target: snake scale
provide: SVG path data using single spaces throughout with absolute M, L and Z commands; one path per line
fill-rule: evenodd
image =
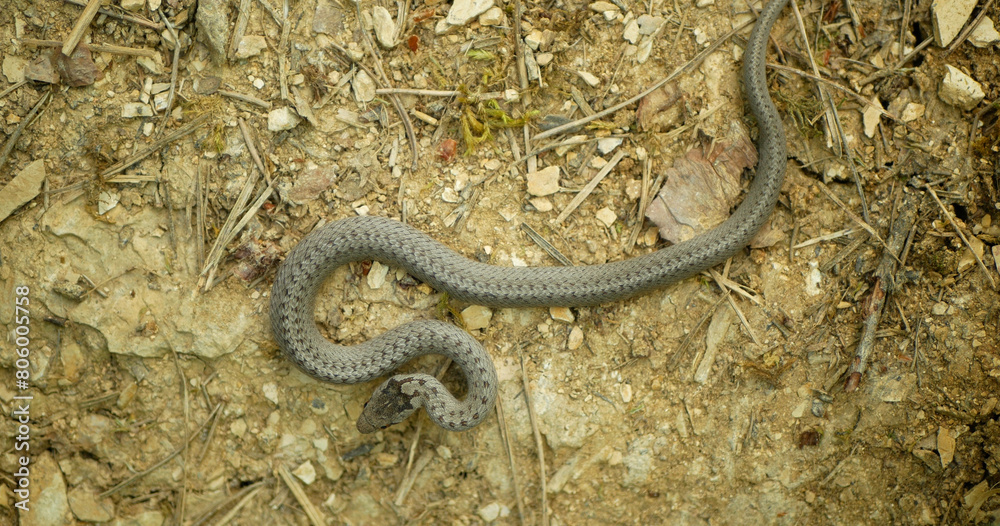
M 313 231 L 292 249 L 276 273 L 270 304 L 271 323 L 275 339 L 287 358 L 312 377 L 334 383 L 359 383 L 380 377 L 415 357 L 426 354 L 441 354 L 451 359 L 463 370 L 469 391 L 461 402 L 433 377 L 425 374 L 395 375 L 380 385 L 365 406 L 356 425 L 359 431 L 366 434 L 402 421 L 423 406 L 433 422 L 449 430 L 465 430 L 477 425 L 492 411 L 497 393 L 497 376 L 491 359 L 479 343 L 463 330 L 439 321 L 412 321 L 357 345 L 343 346 L 328 341 L 319 331 L 314 320 L 315 300 L 320 284 L 337 268 L 353 261 L 376 260 L 406 269 L 410 274 L 461 301 L 493 307 L 586 306 L 626 299 L 672 283 L 719 263 L 744 248 L 773 211 L 783 181 L 786 162 L 786 145 L 782 122 L 768 92 L 765 75 L 765 56 L 770 30 L 788 0 L 771 0 L 762 10 L 750 36 L 744 57 L 744 87 L 747 101 L 759 124 L 759 161 L 747 194 L 732 216 L 716 228 L 687 241 L 623 261 L 587 266 L 511 268 L 495 266 L 469 260 L 423 233 L 400 222 L 381 217 L 354 217 L 332 222 Z

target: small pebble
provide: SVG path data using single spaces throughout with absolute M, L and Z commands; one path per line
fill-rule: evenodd
M 478 513 L 483 520 L 487 522 L 492 522 L 500 518 L 509 516 L 510 512 L 509 508 L 496 502 L 494 502 L 481 508 Z
M 542 197 L 537 197 L 535 198 L 529 199 L 529 203 L 539 212 L 548 212 L 554 209 L 552 202 L 548 198 Z
M 639 26 L 636 20 L 631 20 L 626 26 L 623 33 L 623 39 L 634 45 L 638 41 L 639 37 Z
M 971 110 L 981 102 L 985 96 L 981 84 L 957 68 L 947 64 L 946 68 L 947 72 L 942 79 L 938 92 L 939 97 L 942 101 L 966 111 Z
M 558 165 L 553 165 L 538 171 L 530 173 L 526 175 L 528 193 L 535 196 L 545 196 L 553 194 L 559 191 L 559 181 L 560 169 Z
M 265 37 L 261 35 L 246 35 L 240 40 L 235 53 L 235 59 L 246 59 L 257 55 L 267 48 L 267 43 Z
M 633 395 L 632 389 L 631 385 L 626 383 L 621 385 L 620 392 L 623 402 L 627 403 L 631 402 Z
M 455 26 L 462 26 L 466 24 L 474 18 L 484 13 L 494 6 L 494 0 L 456 0 L 452 5 L 445 20 L 449 24 Z
M 484 26 L 498 26 L 502 24 L 504 19 L 503 10 L 498 7 L 492 7 L 479 16 L 479 23 Z
M 618 12 L 619 8 L 614 4 L 610 2 L 602 1 L 598 1 L 590 4 L 589 7 L 592 11 L 599 13 L 610 12 Z
M 148 104 L 138 103 L 125 103 L 122 107 L 122 111 L 121 116 L 124 118 L 130 118 L 149 117 L 153 116 L 153 112 Z
M 309 485 L 313 483 L 316 479 L 316 472 L 311 462 L 307 460 L 292 472 L 295 476 L 301 480 L 304 484 Z
M 603 155 L 607 154 L 613 151 L 623 143 L 623 139 L 621 138 L 608 137 L 610 138 L 603 138 L 598 140 L 598 151 Z
M 398 458 L 395 454 L 384 452 L 376 454 L 375 458 L 379 466 L 384 467 L 390 467 L 394 465 L 398 462 Z
M 482 306 L 473 305 L 464 309 L 461 314 L 466 330 L 474 330 L 486 328 L 489 324 L 493 314 L 489 308 Z
M 442 193 L 442 200 L 449 203 L 457 203 L 461 201 L 461 197 L 459 193 L 454 189 L 450 187 L 446 187 Z
M 276 383 L 270 382 L 266 382 L 261 387 L 262 391 L 266 399 L 272 402 L 273 404 L 278 405 L 279 401 L 278 394 L 278 387 Z
M 380 289 L 385 283 L 389 267 L 377 261 L 374 261 L 367 275 L 366 280 L 371 289 Z
M 574 326 L 571 330 L 568 338 L 567 345 L 568 350 L 577 350 L 582 345 L 584 338 L 584 334 L 582 330 L 578 326 Z
M 391 15 L 385 7 L 376 5 L 372 10 L 372 20 L 375 34 L 380 45 L 387 49 L 392 49 L 396 44 L 394 40 L 396 29 L 396 25 Z
M 600 79 L 592 73 L 586 71 L 577 71 L 578 76 L 582 79 L 591 87 L 598 87 L 600 84 Z
M 567 323 L 573 323 L 575 320 L 575 316 L 569 308 L 565 307 L 550 307 L 550 315 L 554 320 L 561 321 Z
M 286 106 L 272 110 L 268 114 L 268 131 L 277 132 L 289 130 L 298 125 L 301 120 L 297 113 L 290 107 Z
M 606 207 L 598 211 L 596 214 L 597 219 L 605 225 L 610 228 L 614 223 L 617 219 L 617 215 L 613 211 Z

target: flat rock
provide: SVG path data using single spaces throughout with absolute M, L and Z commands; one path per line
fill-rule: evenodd
M 143 9 L 145 5 L 145 0 L 121 0 L 120 5 L 121 8 L 127 11 L 135 13 Z M 104 520 L 110 520 L 109 518 Z
M 198 7 L 196 20 L 197 36 L 209 49 L 213 60 L 217 63 L 225 62 L 226 52 L 226 44 L 229 40 L 229 7 L 230 3 L 226 0 L 203 0 L 198 3 Z
M 560 169 L 558 165 L 553 165 L 538 171 L 530 173 L 526 175 L 527 183 L 527 190 L 529 194 L 540 197 L 550 195 L 559 191 L 559 181 Z
M 395 40 L 396 24 L 391 15 L 385 7 L 379 6 L 375 6 L 372 11 L 372 20 L 376 37 L 380 45 L 387 49 L 392 49 L 396 44 Z
M 503 10 L 498 7 L 491 7 L 482 14 L 479 18 L 479 23 L 484 26 L 497 26 L 502 24 L 504 20 Z
M 356 101 L 362 103 L 374 100 L 376 93 L 376 85 L 367 72 L 363 70 L 359 70 L 355 75 L 351 83 L 354 93 Z
M 295 111 L 290 107 L 286 106 L 272 110 L 268 114 L 268 131 L 277 132 L 289 130 L 298 125 L 301 119 Z
M 942 101 L 966 111 L 971 110 L 981 102 L 985 96 L 984 92 L 980 84 L 960 70 L 950 65 L 946 65 L 947 71 L 942 80 L 938 93 Z
M 466 24 L 474 18 L 484 13 L 494 6 L 494 0 L 456 0 L 452 5 L 445 20 L 449 24 L 453 26 L 461 26 Z
M 81 521 L 93 523 L 101 523 L 110 521 L 114 516 L 114 506 L 112 501 L 107 498 L 98 501 L 97 493 L 84 486 L 78 486 L 69 491 L 68 496 L 68 503 L 74 515 Z
M 941 47 L 948 46 L 958 34 L 969 19 L 978 0 L 936 0 L 931 5 L 931 14 L 935 43 Z
M 47 452 L 37 456 L 32 455 L 30 470 L 30 479 L 31 497 L 28 503 L 29 511 L 20 513 L 20 526 L 46 526 L 58 524 L 71 524 L 73 521 L 68 503 L 65 480 L 57 464 Z
M 167 234 L 162 226 L 163 212 L 152 207 L 141 208 L 125 219 L 123 206 L 108 213 L 109 220 L 99 220 L 83 207 L 54 207 L 36 219 L 50 249 L 35 265 L 39 271 L 34 279 L 39 290 L 51 290 L 66 268 L 105 284 L 100 287 L 103 295 L 92 294 L 79 303 L 59 300 L 55 292 L 47 292 L 44 301 L 52 313 L 100 333 L 111 353 L 148 357 L 162 356 L 172 349 L 209 358 L 216 358 L 232 352 L 242 345 L 257 346 L 248 336 L 260 330 L 260 313 L 252 301 L 234 302 L 232 294 L 217 293 L 225 284 L 206 294 L 191 295 L 191 288 L 198 280 L 197 252 L 191 247 L 179 243 L 172 273 L 140 269 L 162 269 Z M 0 245 L 10 243 L 10 239 L 0 239 Z
M 466 329 L 471 330 L 483 329 L 488 327 L 493 315 L 492 309 L 482 306 L 475 305 L 465 308 L 461 313 L 462 319 Z
M 336 35 L 343 31 L 344 27 L 343 21 L 344 17 L 343 9 L 331 0 L 318 0 L 313 20 L 312 31 L 316 33 L 320 33 L 330 35 Z
M 988 47 L 992 45 L 1000 44 L 1000 33 L 996 29 L 993 20 L 986 16 L 981 22 L 970 34 L 968 39 L 974 46 L 982 48 Z
M 610 228 L 618 218 L 614 211 L 607 207 L 605 207 L 596 212 L 596 217 L 601 223 Z
M 7 218 L 14 210 L 34 199 L 40 192 L 42 183 L 46 176 L 44 159 L 37 159 L 23 169 L 5 186 L 0 191 L 0 222 Z
M 246 59 L 257 55 L 267 48 L 267 43 L 265 37 L 261 35 L 245 35 L 240 41 L 238 45 L 234 56 L 237 59 Z

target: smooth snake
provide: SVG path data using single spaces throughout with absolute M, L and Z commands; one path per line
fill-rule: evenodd
M 369 433 L 404 420 L 422 405 L 433 422 L 449 430 L 466 430 L 479 424 L 493 408 L 497 392 L 497 376 L 490 356 L 474 338 L 456 326 L 438 321 L 415 321 L 400 326 L 363 343 L 344 347 L 330 342 L 319 331 L 314 320 L 315 300 L 320 285 L 337 268 L 353 261 L 376 260 L 402 268 L 415 277 L 461 301 L 491 307 L 588 306 L 626 299 L 672 283 L 722 262 L 746 246 L 772 212 L 778 198 L 786 167 L 786 144 L 782 122 L 766 87 L 765 62 L 768 34 L 788 0 L 771 0 L 762 10 L 750 36 L 744 56 L 744 87 L 748 104 L 757 121 L 759 160 L 755 175 L 741 204 L 723 224 L 684 242 L 626 260 L 596 265 L 518 268 L 494 266 L 465 258 L 427 235 L 401 222 L 381 217 L 353 217 L 332 222 L 314 230 L 292 249 L 278 270 L 272 290 L 270 314 L 274 337 L 285 355 L 311 377 L 334 383 L 360 383 L 382 376 L 415 357 L 426 354 L 440 354 L 452 359 L 463 371 L 469 388 L 465 400 L 457 400 L 436 378 L 425 374 L 396 375 L 381 383 L 365 406 L 356 425 L 359 431 Z

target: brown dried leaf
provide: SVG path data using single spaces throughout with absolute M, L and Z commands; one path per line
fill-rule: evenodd
M 718 225 L 729 216 L 729 211 L 739 195 L 741 176 L 744 169 L 754 166 L 757 161 L 756 149 L 741 126 L 735 124 L 729 140 L 712 142 L 705 147 L 693 149 L 667 169 L 666 181 L 647 210 L 646 216 L 658 226 L 661 237 L 676 244 L 689 239 Z

